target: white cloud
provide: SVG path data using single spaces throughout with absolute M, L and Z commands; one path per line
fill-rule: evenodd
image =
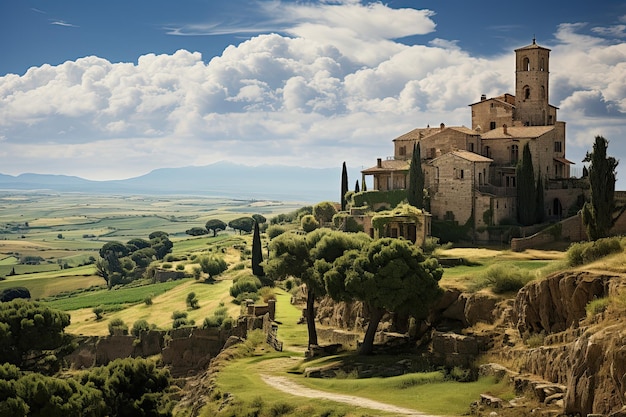
M 470 111 L 467 105 L 477 101 L 482 93 L 492 96 L 514 91 L 514 51 L 487 58 L 471 56 L 453 41 L 438 40 L 426 45 L 406 46 L 393 39 L 434 30 L 433 12 L 409 9 L 395 10 L 378 2 L 367 6 L 356 0 L 287 6 L 281 4 L 282 19 L 295 21 L 288 31 L 292 37 L 275 34 L 260 35 L 225 49 L 222 54 L 205 62 L 200 54 L 183 50 L 170 55 L 143 54 L 136 63 L 113 63 L 98 57 L 86 57 L 54 66 L 33 67 L 22 76 L 10 74 L 0 78 L 0 125 L 2 172 L 11 174 L 26 171 L 67 173 L 92 178 L 123 178 L 166 166 L 203 165 L 223 159 L 249 164 L 272 163 L 307 166 L 339 166 L 343 160 L 352 166 L 369 166 L 392 152 L 392 139 L 402 133 L 427 124 L 470 125 Z M 611 139 L 623 139 L 626 104 L 626 43 L 604 39 L 605 32 L 597 29 L 583 35 L 583 24 L 569 24 L 558 27 L 551 55 L 551 102 L 560 108 L 559 119 L 568 122 L 569 153 L 576 162 L 597 133 Z M 612 140 L 609 152 L 626 155 L 618 140 Z

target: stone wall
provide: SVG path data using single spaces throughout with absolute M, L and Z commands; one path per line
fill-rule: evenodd
M 559 239 L 574 242 L 587 240 L 586 230 L 583 224 L 581 214 L 576 215 L 550 226 L 539 232 L 527 237 L 521 238 L 513 238 L 511 241 L 511 250 L 520 252 L 530 248 L 536 248 L 547 243 L 553 242 Z M 560 227 L 560 233 L 553 228 Z

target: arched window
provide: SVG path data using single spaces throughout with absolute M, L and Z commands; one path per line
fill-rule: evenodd
M 545 71 L 545 62 L 544 58 L 541 58 L 540 62 L 540 66 L 539 70 L 541 71 Z
M 519 150 L 518 145 L 515 144 L 511 146 L 511 163 L 514 164 L 518 162 L 519 154 Z
M 524 57 L 523 60 L 522 70 L 525 71 L 530 71 L 530 61 L 528 57 Z
M 525 86 L 524 89 L 524 99 L 530 99 L 530 88 L 529 86 Z

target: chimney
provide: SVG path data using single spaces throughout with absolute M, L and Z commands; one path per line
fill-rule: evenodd
M 487 97 L 486 98 L 486 94 L 482 94 L 480 98 L 481 101 L 485 101 Z
M 506 135 L 508 135 L 507 129 L 507 125 L 505 124 L 503 124 L 503 133 Z
M 443 130 L 445 128 L 445 124 L 443 123 L 441 123 L 440 126 L 440 130 Z
M 380 168 L 382 167 L 382 160 L 383 159 L 379 158 L 377 160 L 377 167 Z

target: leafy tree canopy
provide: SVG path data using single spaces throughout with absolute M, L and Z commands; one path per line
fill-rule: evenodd
M 227 225 L 226 223 L 221 220 L 217 219 L 211 219 L 207 221 L 205 225 L 206 229 L 213 232 L 213 236 L 215 237 L 219 231 L 222 231 L 226 229 Z
M 252 217 L 241 217 L 228 222 L 228 226 L 235 230 L 238 230 L 240 234 L 244 233 L 250 233 L 253 229 L 255 221 Z
M 333 217 L 337 212 L 334 203 L 329 201 L 325 201 L 317 204 L 313 207 L 313 215 L 318 222 L 322 223 L 326 223 L 331 222 Z

